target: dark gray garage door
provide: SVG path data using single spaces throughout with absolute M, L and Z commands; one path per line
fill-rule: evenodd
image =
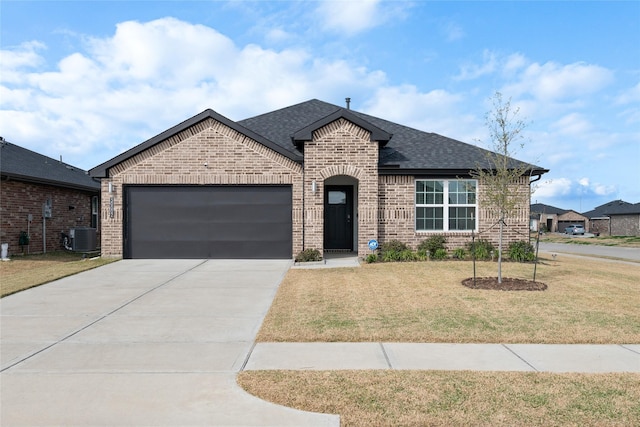
M 292 258 L 292 195 L 290 186 L 127 186 L 125 192 L 124 258 L 288 258 Z

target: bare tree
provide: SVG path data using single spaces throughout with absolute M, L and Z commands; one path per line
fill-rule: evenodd
M 481 183 L 483 191 L 479 191 L 478 197 L 484 209 L 492 214 L 499 222 L 498 271 L 498 283 L 502 283 L 502 267 L 503 235 L 506 218 L 516 212 L 518 208 L 530 202 L 530 192 L 528 187 L 523 191 L 524 181 L 529 185 L 529 180 L 532 170 L 532 165 L 514 159 L 515 152 L 524 147 L 522 132 L 526 127 L 526 123 L 518 118 L 519 108 L 511 108 L 511 100 L 504 101 L 501 92 L 496 92 L 493 97 L 493 109 L 486 114 L 486 125 L 489 130 L 491 152 L 487 153 L 486 157 L 476 165 L 476 169 L 471 171 L 471 175 Z

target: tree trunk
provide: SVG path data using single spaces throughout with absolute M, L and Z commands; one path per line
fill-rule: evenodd
M 501 284 L 502 282 L 501 265 L 502 267 L 502 256 L 503 234 L 503 218 L 502 214 L 500 219 L 499 234 L 498 256 L 498 283 Z

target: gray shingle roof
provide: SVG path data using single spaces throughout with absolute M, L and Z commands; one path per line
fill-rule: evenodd
M 397 170 L 399 174 L 410 171 L 414 173 L 455 173 L 464 174 L 475 168 L 477 163 L 484 161 L 489 152 L 479 147 L 437 134 L 425 132 L 352 110 L 347 111 L 393 136 L 380 151 L 380 172 Z M 342 109 L 338 106 L 315 99 L 240 121 L 238 123 L 265 137 L 286 149 L 302 154 L 300 150 L 293 145 L 291 137 L 300 130 Z M 549 170 L 512 159 L 511 166 L 527 166 L 534 170 L 533 175 L 539 175 Z
M 86 171 L 13 144 L 1 139 L 0 144 L 0 172 L 2 176 L 12 179 L 81 190 L 98 193 L 101 185 L 89 176 Z
M 628 202 L 621 200 L 614 200 L 601 205 L 597 207 L 590 211 L 583 213 L 583 215 L 589 218 L 599 218 L 607 216 L 610 214 L 624 213 L 635 210 L 638 211 L 634 213 L 639 213 L 640 213 L 640 203 L 634 205 Z M 628 212 L 633 213 L 635 212 Z
M 530 212 L 532 213 L 540 214 L 561 215 L 569 211 L 567 210 L 548 205 L 539 203 L 531 204 L 530 208 Z
M 321 101 L 315 99 L 236 122 L 230 120 L 212 110 L 207 110 L 173 127 L 90 170 L 90 174 L 95 177 L 105 177 L 108 173 L 108 169 L 133 156 L 207 118 L 213 118 L 268 147 L 298 162 L 303 162 L 303 144 L 295 144 L 308 136 L 308 132 L 313 130 L 316 124 L 321 124 L 334 117 L 350 118 L 372 132 L 372 138 L 381 142 L 379 162 L 379 170 L 381 174 L 439 175 L 446 176 L 467 174 L 486 158 L 489 152 L 478 147 L 436 134 L 421 131 Z M 510 167 L 523 167 L 532 170 L 532 175 L 537 176 L 549 171 L 543 168 L 511 159 Z

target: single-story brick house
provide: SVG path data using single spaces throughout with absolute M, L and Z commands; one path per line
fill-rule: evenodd
M 532 230 L 536 231 L 540 230 L 533 225 L 539 222 L 538 226 L 549 232 L 558 232 L 563 233 L 566 227 L 573 224 L 583 225 L 586 232 L 590 232 L 590 225 L 587 217 L 573 210 L 567 210 L 544 204 L 537 203 L 531 205 L 532 225 Z
M 314 99 L 309 101 L 236 122 L 208 109 L 90 170 L 91 176 L 102 179 L 102 254 L 129 258 L 290 258 L 304 249 L 355 251 L 361 258 L 369 253 L 368 243 L 372 238 L 381 242 L 397 239 L 413 246 L 433 234 L 445 235 L 451 248 L 470 241 L 472 231 L 497 242 L 496 221 L 478 201 L 484 185 L 472 178 L 470 172 L 487 154 L 486 150 L 440 135 L 421 131 Z M 518 213 L 508 220 L 510 226 L 506 239 L 520 239 L 528 233 L 529 203 L 523 203 Z M 539 179 L 546 169 L 526 164 L 531 172 L 514 191 L 529 192 L 529 179 Z M 512 158 L 513 165 L 525 165 Z
M 622 200 L 615 200 L 599 206 L 594 209 L 583 214 L 588 218 L 592 231 L 602 235 L 623 236 L 640 236 L 640 203 L 633 204 Z
M 0 137 L 0 243 L 8 243 L 9 255 L 24 253 L 39 253 L 62 249 L 61 240 L 61 233 L 68 234 L 72 228 L 99 228 L 99 205 L 100 183 L 89 176 L 86 171 L 13 144 Z M 21 231 L 29 236 L 28 245 L 21 237 Z

